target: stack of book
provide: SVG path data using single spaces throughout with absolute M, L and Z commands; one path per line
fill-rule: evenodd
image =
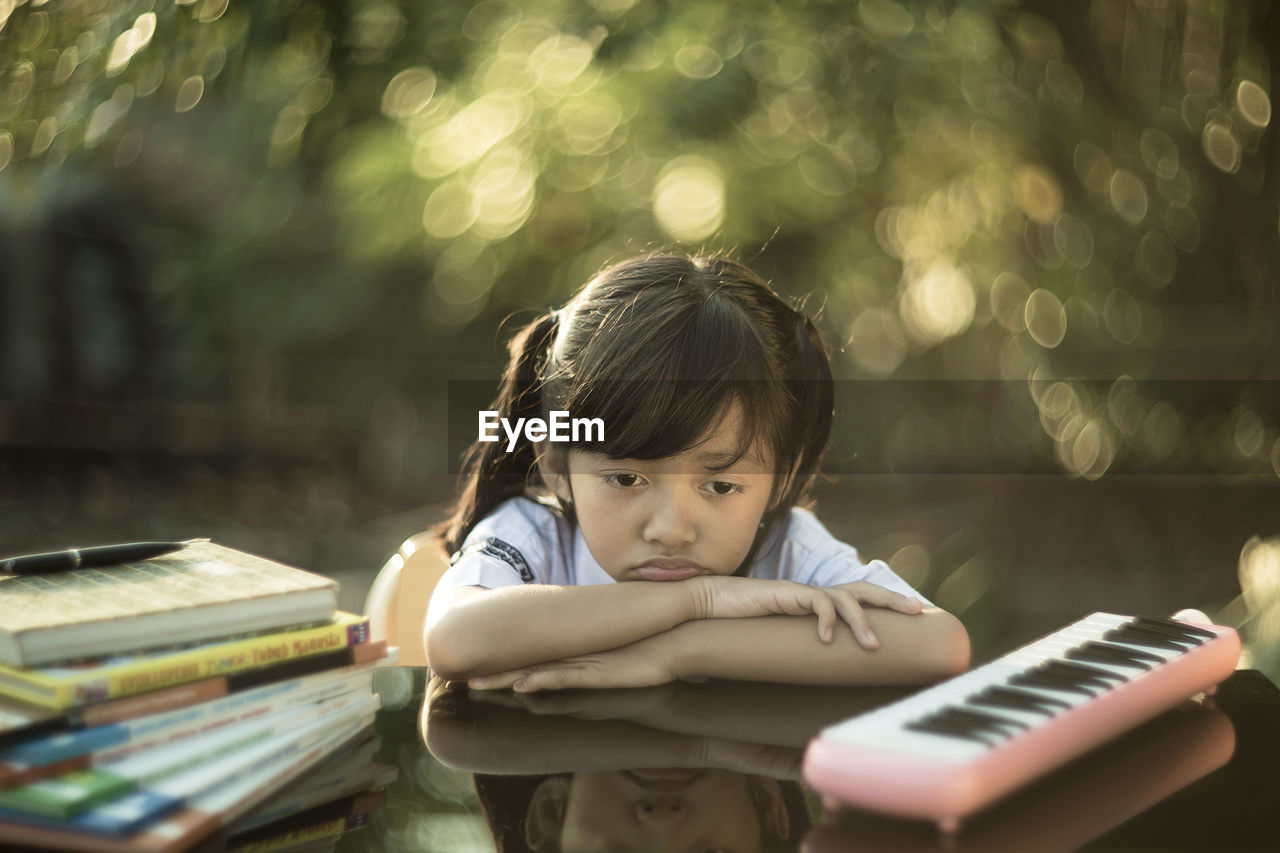
M 173 553 L 120 566 L 0 579 L 0 842 L 85 851 L 177 851 L 215 834 L 328 759 L 365 753 L 379 699 L 373 688 L 374 669 L 393 660 L 384 642 L 370 643 L 368 618 L 337 611 L 337 584 L 329 579 L 203 540 Z M 339 779 L 363 778 L 348 767 Z

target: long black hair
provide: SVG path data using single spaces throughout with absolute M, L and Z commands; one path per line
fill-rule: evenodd
M 772 524 L 807 496 L 829 438 L 833 408 L 833 385 L 827 351 L 810 317 L 786 303 L 762 278 L 742 264 L 725 258 L 652 255 L 621 262 L 596 275 L 561 310 L 540 316 L 520 330 L 509 344 L 510 360 L 492 408 L 504 419 L 547 418 L 551 411 L 568 411 L 573 418 L 601 419 L 605 426 L 605 440 L 582 446 L 615 458 L 657 459 L 695 447 L 736 402 L 741 408 L 742 434 L 739 457 L 759 444 L 771 451 L 775 468 L 774 493 L 755 542 L 739 570 L 745 573 Z M 458 549 L 474 525 L 509 498 L 543 488 L 533 443 L 522 438 L 510 453 L 503 442 L 475 442 L 464 463 L 460 497 L 451 519 L 440 526 L 448 552 Z M 573 522 L 573 507 L 560 507 Z

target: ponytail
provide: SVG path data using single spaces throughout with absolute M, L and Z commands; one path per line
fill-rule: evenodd
M 522 441 L 509 453 L 501 442 L 477 442 L 470 448 L 463 462 L 462 477 L 463 489 L 450 519 L 433 529 L 442 539 L 446 551 L 451 554 L 459 548 L 474 525 L 507 499 L 523 494 L 537 475 L 536 456 L 532 442 Z M 509 343 L 510 361 L 502 379 L 498 396 L 492 407 L 500 417 L 514 423 L 523 418 L 543 417 L 542 386 L 549 350 L 558 332 L 558 312 L 552 312 L 525 326 Z

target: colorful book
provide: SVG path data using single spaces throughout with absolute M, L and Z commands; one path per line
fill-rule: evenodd
M 320 804 L 286 819 L 262 826 L 252 831 L 231 836 L 225 847 L 226 853 L 299 853 L 304 850 L 331 849 L 338 838 L 367 826 L 373 813 L 385 804 L 387 797 L 384 789 L 372 789 Z
M 331 624 L 212 643 L 176 650 L 111 657 L 72 665 L 25 669 L 0 666 L 0 693 L 41 706 L 59 710 L 145 692 L 225 674 L 258 668 L 296 658 L 301 658 L 367 642 L 369 638 L 368 617 L 340 612 Z
M 375 757 L 382 744 L 378 736 L 372 733 L 367 737 L 353 742 L 331 756 L 301 779 L 276 794 L 239 820 L 229 831 L 233 836 L 242 837 L 268 825 L 279 826 L 291 818 L 320 805 L 391 785 L 398 777 L 398 767 L 377 762 Z
M 34 575 L 0 576 L 0 662 L 18 668 L 154 648 L 159 637 L 168 645 L 197 643 L 216 638 L 328 621 L 336 611 L 337 583 L 332 579 L 207 541 L 197 541 L 176 552 L 148 560 L 116 566 Z
M 273 683 L 194 705 L 105 725 L 36 735 L 0 748 L 0 790 L 14 785 L 5 785 L 7 768 L 51 766 L 76 757 L 85 759 L 87 766 L 113 761 L 134 753 L 291 708 L 307 706 L 356 689 L 371 690 L 373 671 L 380 661 L 368 663 Z
M 18 813 L 0 817 L 0 838 L 13 843 L 82 851 L 152 851 L 164 853 L 186 849 L 233 820 L 267 796 L 299 776 L 370 727 L 378 704 L 377 696 L 369 696 L 366 704 L 354 707 L 338 717 L 324 719 L 295 730 L 292 734 L 251 747 L 172 777 L 152 789 L 127 795 L 61 821 Z
M 56 710 L 38 706 L 0 695 L 0 742 L 9 737 L 12 733 L 36 730 L 57 726 L 63 715 Z
M 164 787 L 166 779 L 193 768 L 207 769 L 208 764 L 236 751 L 288 735 L 313 723 L 333 719 L 358 705 L 367 705 L 371 695 L 370 684 L 366 683 L 361 691 L 358 686 L 317 703 L 287 709 L 187 738 L 158 749 L 145 750 L 84 770 L 0 792 L 0 814 L 19 812 L 66 820 L 96 805 L 150 787 Z
M 80 707 L 61 712 L 12 699 L 0 699 L 0 750 L 38 735 L 52 735 L 128 720 L 195 705 L 270 684 L 287 682 L 313 674 L 347 669 L 383 659 L 390 663 L 395 663 L 397 650 L 388 648 L 385 640 L 378 640 L 302 658 L 297 658 L 261 668 L 223 675 L 123 698 Z M 0 763 L 0 788 L 13 786 L 7 780 L 5 767 Z

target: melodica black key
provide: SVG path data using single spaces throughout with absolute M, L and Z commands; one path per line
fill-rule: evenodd
M 1087 661 L 1146 670 L 1152 669 L 1152 665 L 1162 663 L 1164 658 L 1138 650 L 1106 643 L 1090 641 L 1067 651 L 1066 657 L 1072 660 Z
M 965 816 L 1107 740 L 1227 678 L 1235 668 L 1240 654 L 1240 640 L 1233 628 L 1097 612 L 984 665 L 901 700 L 826 728 L 809 744 L 804 761 L 805 780 L 829 800 L 902 816 L 935 820 L 948 832 Z
M 1076 679 L 1046 670 L 1040 667 L 1032 669 L 1013 675 L 1009 680 L 1010 684 L 1028 688 L 1039 688 L 1052 691 L 1077 693 L 1091 697 L 1097 695 L 1097 691 L 1092 689 Z
M 967 698 L 967 704 L 1040 714 L 1046 716 L 1052 716 L 1060 710 L 1066 710 L 1072 707 L 1069 703 L 1033 692 L 996 686 L 988 688 Z
M 1164 634 L 1175 639 L 1181 638 L 1196 645 L 1201 644 L 1204 640 L 1213 638 L 1212 634 L 1201 629 L 1170 619 L 1156 619 L 1140 616 L 1134 618 L 1133 622 L 1136 626 Z
M 1104 640 L 1180 652 L 1187 650 L 1191 645 L 1176 642 L 1158 633 L 1145 629 L 1133 624 L 1127 624 L 1103 634 Z

